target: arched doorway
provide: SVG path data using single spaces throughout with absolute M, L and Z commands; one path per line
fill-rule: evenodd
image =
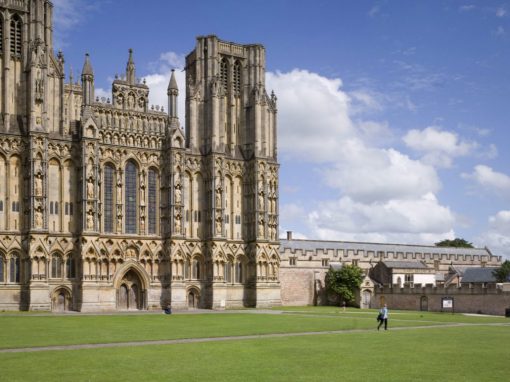
M 66 311 L 71 310 L 71 295 L 70 293 L 67 289 L 61 288 L 55 291 L 53 295 L 52 302 L 52 311 L 57 312 L 62 312 Z
M 120 282 L 117 297 L 117 305 L 118 309 L 123 310 L 139 310 L 143 309 L 144 305 L 144 301 L 143 290 L 140 278 L 136 272 L 130 269 L 124 276 Z
M 372 295 L 371 291 L 367 290 L 364 290 L 362 293 L 362 300 L 361 307 L 362 309 L 366 309 L 370 308 L 371 300 L 371 295 Z
M 380 307 L 383 307 L 384 306 L 386 302 L 385 303 L 385 298 L 384 296 L 380 296 Z
M 188 303 L 188 309 L 195 309 L 199 307 L 199 303 L 200 297 L 198 290 L 197 290 L 193 288 L 188 290 L 188 296 L 187 294 Z
M 422 296 L 420 300 L 420 310 L 423 311 L 428 311 L 428 298 L 426 296 Z

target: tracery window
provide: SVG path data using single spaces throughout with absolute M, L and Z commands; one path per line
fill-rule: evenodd
M 62 260 L 61 256 L 57 255 L 53 255 L 51 261 L 51 277 L 54 278 L 61 278 L 62 276 Z
M 238 283 L 242 283 L 243 281 L 243 263 L 240 261 L 236 263 L 236 282 Z
M 104 169 L 104 231 L 109 233 L 113 232 L 114 222 L 114 211 L 113 190 L 115 186 L 114 180 L 115 172 L 114 168 L 110 165 L 106 165 Z M 72 202 L 70 208 L 70 214 L 73 215 Z
M 157 173 L 153 169 L 149 169 L 148 176 L 148 234 L 156 234 L 157 209 L 156 204 L 157 206 Z
M 228 63 L 225 57 L 224 59 L 222 59 L 220 67 L 220 76 L 221 84 L 224 90 L 226 91 L 228 86 Z
M 14 15 L 11 21 L 10 38 L 11 38 L 10 45 L 10 49 L 11 53 L 17 56 L 21 56 L 22 36 L 22 23 L 20 18 L 18 15 Z
M 9 281 L 15 283 L 19 283 L 20 281 L 20 261 L 19 256 L 16 255 L 10 258 L 10 270 L 9 268 L 10 274 Z
M 75 272 L 76 266 L 76 262 L 74 258 L 73 257 L 69 257 L 66 262 L 66 277 L 69 278 L 75 278 L 76 276 L 76 270 Z
M 240 92 L 241 86 L 241 66 L 239 62 L 240 61 L 236 61 L 234 65 L 233 78 L 233 82 L 234 90 L 236 93 Z
M 132 162 L 128 162 L 126 166 L 125 173 L 125 233 L 136 233 L 137 223 L 136 225 L 137 213 L 136 209 L 137 207 L 137 170 L 136 165 Z

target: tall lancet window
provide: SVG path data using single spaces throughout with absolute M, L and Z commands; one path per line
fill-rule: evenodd
M 0 16 L 0 54 L 2 53 L 3 43 L 3 37 L 4 39 L 3 32 L 3 20 Z
M 222 87 L 224 91 L 227 91 L 228 83 L 228 63 L 226 58 L 223 58 L 221 62 L 220 69 L 220 76 Z
M 137 168 L 135 164 L 131 161 L 127 163 L 125 171 L 125 233 L 129 233 L 133 234 L 136 233 L 137 227 L 137 186 Z
M 157 224 L 156 226 L 157 218 L 157 172 L 153 169 L 149 169 L 148 176 L 148 234 L 156 234 Z
M 106 165 L 104 169 L 104 232 L 108 233 L 112 233 L 114 230 L 114 203 L 113 196 L 114 198 L 115 178 L 115 172 L 114 168 L 110 165 Z
M 21 56 L 22 36 L 22 23 L 20 18 L 18 15 L 14 15 L 11 21 L 11 25 L 10 36 L 11 39 L 10 44 L 10 49 L 11 53 L 17 56 Z
M 241 64 L 238 62 L 240 61 L 236 61 L 234 65 L 233 76 L 233 81 L 234 91 L 237 93 L 239 93 L 241 88 Z

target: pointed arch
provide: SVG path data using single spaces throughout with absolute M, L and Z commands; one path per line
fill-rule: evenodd
M 115 202 L 116 203 L 115 199 L 116 173 L 115 167 L 112 163 L 108 162 L 104 164 L 103 177 L 103 206 L 104 232 L 109 233 L 114 233 Z
M 132 234 L 137 234 L 137 220 L 138 212 L 137 214 L 138 200 L 138 176 L 139 168 L 137 164 L 134 160 L 127 160 L 125 167 L 125 178 L 124 182 L 125 190 L 125 206 L 124 210 L 125 222 L 125 233 Z
M 10 53 L 16 57 L 21 57 L 22 51 L 22 31 L 23 25 L 21 17 L 17 14 L 15 14 L 11 17 L 10 30 Z

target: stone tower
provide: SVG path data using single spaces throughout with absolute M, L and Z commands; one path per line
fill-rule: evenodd
M 242 45 L 224 42 L 214 36 L 198 37 L 195 50 L 188 55 L 186 70 L 186 129 L 181 127 L 177 112 L 178 88 L 175 73 L 171 76 L 167 91 L 168 113 L 160 106 L 149 106 L 149 87 L 137 77 L 133 50 L 129 50 L 125 72 L 113 80 L 111 99 L 95 97 L 93 59 L 86 53 L 79 83 L 71 74 L 65 82 L 63 54 L 52 52 L 52 4 L 45 0 L 6 0 L 0 3 L 0 66 L 2 70 L 0 87 L 0 309 L 93 310 L 158 309 L 171 305 L 175 308 L 214 308 L 244 306 L 268 306 L 280 304 L 278 221 L 278 167 L 276 155 L 276 97 L 267 95 L 264 82 L 265 52 L 261 45 Z

